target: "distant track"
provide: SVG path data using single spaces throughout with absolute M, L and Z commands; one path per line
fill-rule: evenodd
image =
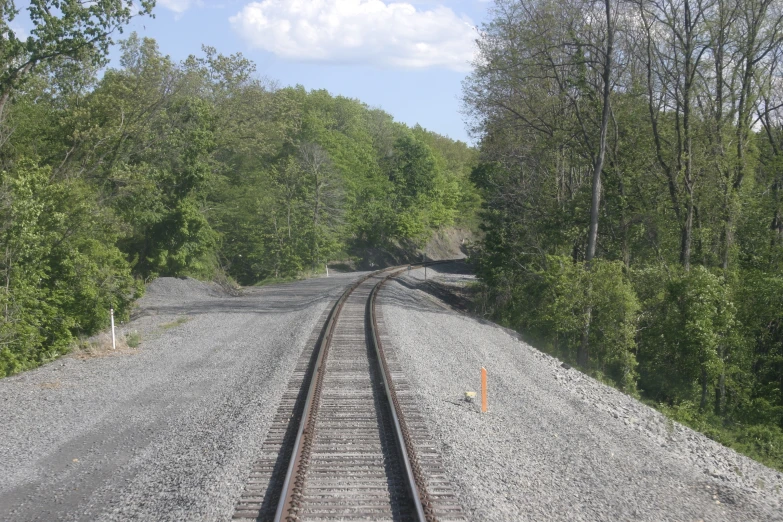
M 341 296 L 329 312 L 306 370 L 301 364 L 282 404 L 279 412 L 271 432 L 271 444 L 267 449 L 268 458 L 261 460 L 254 471 L 245 494 L 236 507 L 235 518 L 252 518 L 258 520 L 293 521 L 400 520 L 435 521 L 436 515 L 410 429 L 403 413 L 380 338 L 375 310 L 376 295 L 385 281 L 405 270 L 407 266 L 375 272 L 360 279 Z M 455 499 L 445 499 L 449 505 L 449 519 L 464 519 Z M 277 458 L 270 454 L 279 447 Z M 264 481 L 268 484 L 262 493 Z

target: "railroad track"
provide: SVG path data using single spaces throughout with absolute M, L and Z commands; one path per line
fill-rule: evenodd
M 311 354 L 304 354 L 289 385 L 264 446 L 263 454 L 252 473 L 244 494 L 236 506 L 235 518 L 273 521 L 398 520 L 405 521 L 464 520 L 459 504 L 451 491 L 432 444 L 428 444 L 426 432 L 417 413 L 412 411 L 406 384 L 396 369 L 396 362 L 386 356 L 381 339 L 375 304 L 377 293 L 385 281 L 406 268 L 397 268 L 373 273 L 359 280 L 340 297 L 326 317 L 322 329 L 311 337 L 315 348 Z M 434 494 L 429 491 L 428 481 L 433 483 Z

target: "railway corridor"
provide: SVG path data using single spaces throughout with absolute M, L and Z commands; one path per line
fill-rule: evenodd
M 138 331 L 143 341 L 139 348 L 86 359 L 71 356 L 0 381 L 0 520 L 203 521 L 309 521 L 410 521 L 422 510 L 428 522 L 505 522 L 511 520 L 756 520 L 783 522 L 783 476 L 661 416 L 658 412 L 538 351 L 496 325 L 459 314 L 443 302 L 439 285 L 473 284 L 466 266 L 453 263 L 424 270 L 407 271 L 390 280 L 369 304 L 372 288 L 388 274 L 335 274 L 331 277 L 245 290 L 241 297 L 228 296 L 203 283 L 166 278 L 152 282 L 128 331 Z M 293 482 L 299 489 L 296 510 L 277 513 L 306 409 L 321 343 L 328 331 L 333 341 L 326 358 L 307 464 Z M 481 366 L 490 372 L 490 409 L 486 415 L 463 397 L 466 390 L 475 390 Z M 411 474 L 400 462 L 398 427 L 398 419 L 418 495 L 411 495 Z M 331 330 L 329 324 L 337 302 L 344 303 Z M 386 372 L 380 370 L 375 353 L 382 353 Z M 367 335 L 369 323 L 377 337 Z
M 303 491 L 303 520 L 413 520 L 409 498 L 405 488 L 404 472 L 397 457 L 391 415 L 385 400 L 382 379 L 371 343 L 367 320 L 367 302 L 373 286 L 379 281 L 371 277 L 349 296 L 338 318 L 325 366 L 323 384 L 316 422 L 317 426 Z

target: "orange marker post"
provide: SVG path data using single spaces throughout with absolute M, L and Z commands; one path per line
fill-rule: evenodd
M 487 401 L 488 403 L 487 396 L 487 370 L 483 367 L 481 369 L 481 402 L 482 400 L 481 407 L 482 413 L 486 413 L 488 408 Z

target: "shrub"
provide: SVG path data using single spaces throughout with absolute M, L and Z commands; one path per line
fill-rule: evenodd
M 641 384 L 644 390 L 657 401 L 675 403 L 691 400 L 698 402 L 703 411 L 712 386 L 721 374 L 725 375 L 725 358 L 739 342 L 737 334 L 734 305 L 730 298 L 730 290 L 722 275 L 713 274 L 703 267 L 698 266 L 687 272 L 677 268 L 668 272 L 660 266 L 638 272 L 637 286 L 643 298 L 644 315 L 640 331 L 638 357 L 642 367 Z
M 519 285 L 514 286 L 506 310 L 514 311 L 517 315 L 510 322 L 525 332 L 539 344 L 560 356 L 573 361 L 585 326 L 589 318 L 590 371 L 613 383 L 628 392 L 635 393 L 636 385 L 635 335 L 640 306 L 622 263 L 616 261 L 594 260 L 590 270 L 582 263 L 574 263 L 570 258 L 559 256 L 548 256 L 546 265 L 539 270 L 528 272 Z
M 13 172 L 0 172 L 0 222 L 0 242 L 4 246 L 0 267 L 5 276 L 5 284 L 0 296 L 0 346 L 4 347 L 0 355 L 0 376 L 8 375 L 40 364 L 68 351 L 76 334 L 93 334 L 108 324 L 110 307 L 114 307 L 120 319 L 126 316 L 132 300 L 140 294 L 141 288 L 131 275 L 129 264 L 114 244 L 117 236 L 112 230 L 111 215 L 99 207 L 88 187 L 78 180 L 52 181 L 49 168 L 40 168 L 31 161 L 18 161 Z
M 136 331 L 126 334 L 125 338 L 127 345 L 131 348 L 135 348 L 139 346 L 141 342 L 141 335 Z
M 783 470 L 783 430 L 777 426 L 765 425 L 754 425 L 745 427 L 741 430 L 737 430 L 734 434 L 735 443 L 733 445 L 738 451 L 779 470 Z

